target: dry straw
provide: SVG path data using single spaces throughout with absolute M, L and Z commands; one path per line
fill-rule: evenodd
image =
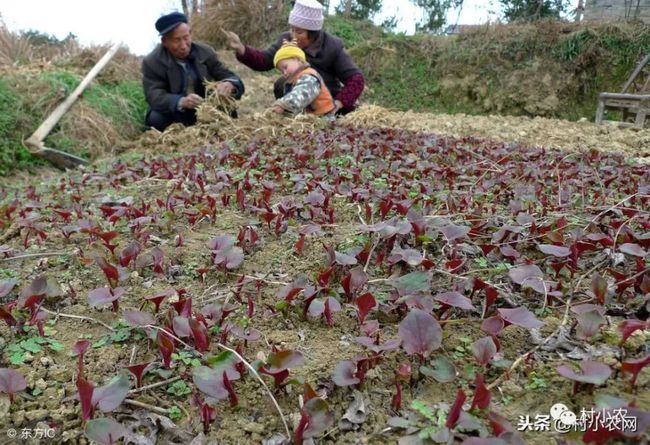
M 287 29 L 288 11 L 282 1 L 276 1 L 270 6 L 268 0 L 206 0 L 205 9 L 199 14 L 193 16 L 191 22 L 195 38 L 217 47 L 225 47 L 225 38 L 220 28 L 236 32 L 244 43 L 256 46 L 268 44 L 280 32 Z
M 604 151 L 619 151 L 642 158 L 650 156 L 650 129 L 631 131 L 612 126 L 600 125 L 586 121 L 575 122 L 537 117 L 533 118 L 525 117 L 491 115 L 485 116 L 458 114 L 437 114 L 390 110 L 374 105 L 364 105 L 357 111 L 339 119 L 338 124 L 365 127 L 397 128 L 419 132 L 434 133 L 447 136 L 484 138 L 502 142 L 518 142 L 524 145 L 563 149 L 569 151 L 595 150 Z
M 0 22 L 0 66 L 14 66 L 20 63 L 25 63 L 33 58 L 33 47 L 29 39 L 9 31 L 6 27 L 4 23 Z

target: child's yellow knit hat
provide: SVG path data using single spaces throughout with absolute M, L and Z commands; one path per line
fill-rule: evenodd
M 292 58 L 296 58 L 302 61 L 302 62 L 306 62 L 306 57 L 304 51 L 294 44 L 289 43 L 284 45 L 276 51 L 273 61 L 275 68 L 281 60 Z

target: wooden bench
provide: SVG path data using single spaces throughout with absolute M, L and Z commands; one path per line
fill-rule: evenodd
M 622 120 L 617 125 L 624 127 L 632 127 L 642 129 L 646 124 L 646 119 L 650 124 L 650 54 L 648 54 L 639 64 L 624 85 L 623 90 L 619 93 L 604 92 L 599 94 L 598 103 L 596 114 L 596 123 L 602 123 L 605 110 L 610 109 L 618 110 L 622 111 Z

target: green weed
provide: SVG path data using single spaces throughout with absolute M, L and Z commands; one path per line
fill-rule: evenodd
M 173 406 L 167 409 L 167 411 L 168 417 L 173 420 L 177 420 L 181 419 L 182 415 L 180 408 L 176 406 Z
M 182 380 L 178 380 L 172 384 L 167 387 L 167 393 L 174 395 L 177 397 L 181 397 L 191 393 L 192 391 L 190 387 Z
M 532 371 L 528 377 L 528 383 L 524 384 L 525 389 L 532 390 L 542 390 L 548 388 L 549 384 L 547 380 L 542 376 L 539 376 L 536 372 Z
M 40 353 L 46 347 L 51 351 L 58 352 L 63 350 L 64 346 L 56 340 L 50 337 L 34 336 L 36 337 L 29 337 L 19 341 L 7 345 L 6 350 L 8 354 L 10 363 L 14 365 L 21 365 L 25 363 L 29 355 Z

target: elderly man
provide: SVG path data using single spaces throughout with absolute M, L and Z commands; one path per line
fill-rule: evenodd
M 145 121 L 147 125 L 162 131 L 172 123 L 179 122 L 185 125 L 192 125 L 196 123 L 196 109 L 205 98 L 205 88 L 204 81 L 218 81 L 217 88 L 219 93 L 239 99 L 244 92 L 244 85 L 240 78 L 225 67 L 218 59 L 214 50 L 205 44 L 192 42 L 191 31 L 185 15 L 176 12 L 160 17 L 156 22 L 155 26 L 161 37 L 161 43 L 149 54 L 144 59 L 142 64 L 143 84 L 145 94 L 149 107 Z

